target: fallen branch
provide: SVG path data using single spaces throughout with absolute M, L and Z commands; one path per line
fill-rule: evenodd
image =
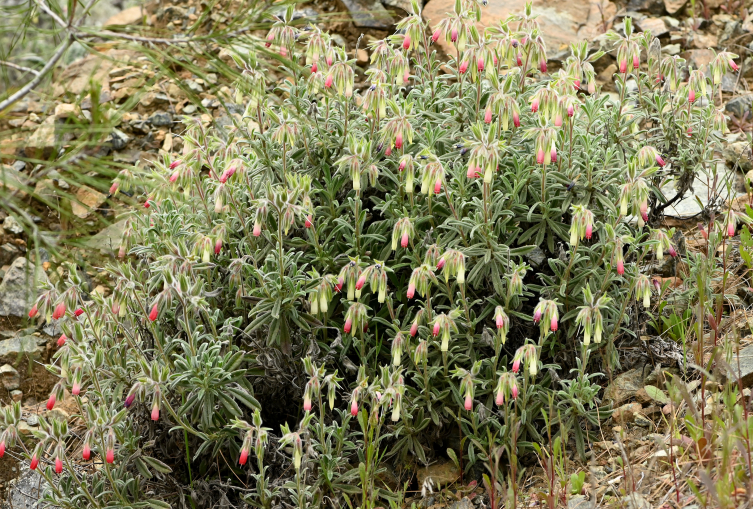
M 18 65 L 11 62 L 4 61 L 0 60 L 0 66 L 4 66 L 12 68 L 18 70 L 18 71 L 27 72 L 31 73 L 35 75 L 39 75 L 39 71 L 38 71 L 34 69 Z

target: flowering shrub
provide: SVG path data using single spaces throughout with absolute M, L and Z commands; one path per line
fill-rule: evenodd
M 672 234 L 655 226 L 670 201 L 659 190 L 668 179 L 676 179 L 680 198 L 697 174 L 717 172 L 712 158 L 726 121 L 714 102 L 723 73 L 737 68 L 732 53 L 718 53 L 707 75 L 693 69 L 685 82 L 685 62 L 677 56 L 656 59 L 658 41 L 647 32 L 636 34 L 627 18 L 622 33 L 609 33 L 619 66 L 617 100 L 598 92 L 592 64 L 604 54 L 577 43 L 559 71 L 548 72 L 545 42 L 531 9 L 483 31 L 476 26 L 482 4 L 461 0 L 432 33 L 416 5 L 391 38 L 370 44 L 371 63 L 364 88 L 355 85 L 355 60 L 318 28 L 294 25 L 292 8 L 275 21 L 264 43 L 267 50 L 292 59 L 280 68 L 289 79 L 268 84 L 265 59 L 235 61 L 246 69 L 237 86 L 237 101 L 247 108 L 232 129 L 208 128 L 188 118 L 181 160 L 165 160 L 153 170 L 122 170 L 111 192 L 133 191 L 145 206 L 130 213 L 117 261 L 108 268 L 114 283 L 112 295 L 84 297 L 76 267 L 70 267 L 67 284 L 44 292 L 28 316 L 60 323 L 64 331 L 52 370 L 61 376 L 47 404 L 74 397 L 88 431 L 72 441 L 64 424 L 45 421 L 38 446 L 28 455 L 62 476 L 47 497 L 63 507 L 166 506 L 146 489 L 149 479 L 170 475 L 189 485 L 200 475 L 233 482 L 253 477 L 254 492 L 238 491 L 233 496 L 267 509 L 280 497 L 297 506 L 344 505 L 344 499 L 370 508 L 397 497 L 378 480 L 385 463 L 422 465 L 443 452 L 440 440 L 461 439 L 452 454 L 467 475 L 496 445 L 505 444 L 510 462 L 531 450 L 530 442 L 542 442 L 540 416 L 548 410 L 552 425 L 573 432 L 582 455 L 589 428 L 607 415 L 597 400 L 599 371 L 618 368 L 615 341 L 635 333 L 654 305 L 655 286 L 645 262 L 678 255 Z M 80 440 L 84 460 L 105 457 L 104 468 L 73 471 L 61 463 Z M 271 485 L 269 468 L 282 468 L 273 447 L 283 451 L 295 474 L 283 487 Z M 16 445 L 16 410 L 6 412 L 1 447 Z M 453 48 L 445 61 L 430 45 L 442 38 Z M 734 235 L 738 215 L 726 222 Z

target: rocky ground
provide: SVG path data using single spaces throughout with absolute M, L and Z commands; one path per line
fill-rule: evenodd
M 59 70 L 50 86 L 41 88 L 0 115 L 0 186 L 22 198 L 38 232 L 26 230 L 12 217 L 0 210 L 0 403 L 23 401 L 26 429 L 31 430 L 45 411 L 41 404 L 55 380 L 41 365 L 52 355 L 58 330 L 37 328 L 25 318 L 36 282 L 46 279 L 54 283 L 67 275 L 62 259 L 74 260 L 88 274 L 91 292 L 109 293 L 109 283 L 100 268 L 118 247 L 122 230 L 117 213 L 138 201 L 136 197 L 108 195 L 110 180 L 100 172 L 72 175 L 72 166 L 46 164 L 82 140 L 93 126 L 104 130 L 104 142 L 87 143 L 85 153 L 121 166 L 149 166 L 154 160 L 181 152 L 184 116 L 194 117 L 206 125 L 228 125 L 243 112 L 233 101 L 232 84 L 216 65 L 200 58 L 167 75 L 144 51 L 125 41 L 94 45 L 95 52 Z M 746 136 L 753 128 L 753 97 L 748 83 L 753 77 L 753 2 L 738 0 L 708 0 L 704 3 L 679 0 L 630 0 L 626 3 L 601 0 L 552 0 L 533 2 L 546 35 L 551 66 L 567 55 L 568 43 L 587 38 L 595 46 L 605 45 L 604 31 L 619 28 L 624 16 L 631 15 L 640 30 L 649 30 L 661 39 L 664 54 L 679 54 L 695 68 L 704 69 L 713 57 L 713 49 L 726 49 L 742 56 L 740 74 L 724 76 L 723 89 L 731 130 L 721 173 L 733 181 L 732 195 L 710 196 L 708 182 L 696 181 L 691 196 L 677 204 L 666 219 L 667 225 L 679 227 L 688 253 L 703 247 L 703 238 L 695 226 L 705 205 L 730 201 L 742 210 L 749 201 L 744 182 L 753 175 L 753 160 Z M 591 445 L 588 464 L 579 466 L 589 471 L 584 497 L 571 498 L 569 507 L 590 507 L 612 491 L 623 476 L 632 475 L 647 495 L 632 495 L 623 501 L 626 508 L 669 507 L 666 494 L 673 483 L 667 466 L 668 448 L 683 445 L 669 442 L 664 415 L 669 411 L 667 396 L 656 388 L 663 375 L 655 366 L 677 373 L 684 368 L 681 348 L 671 339 L 643 338 L 635 368 L 613 377 L 602 398 L 617 409 L 610 420 L 601 424 L 602 440 Z M 357 76 L 363 82 L 368 40 L 385 37 L 410 4 L 405 0 L 342 0 L 321 0 L 297 6 L 298 15 L 334 31 L 337 42 L 354 53 L 362 70 Z M 160 35 L 207 32 L 225 23 L 221 9 L 200 20 L 200 2 L 176 0 L 129 7 L 103 23 L 106 27 Z M 10 497 L 14 507 L 33 507 L 35 480 L 22 476 L 10 495 L 8 482 L 25 469 L 8 453 L 0 461 L 0 498 Z M 413 493 L 410 499 L 426 507 L 468 509 L 484 500 L 474 485 L 428 494 Z M 743 338 L 742 345 L 752 344 L 753 314 L 738 308 L 722 326 L 726 332 Z M 490 1 L 481 22 L 488 26 L 524 8 L 525 0 Z M 433 465 L 419 473 L 419 487 L 428 476 L 444 487 L 461 480 L 452 462 Z M 607 55 L 596 63 L 602 93 L 613 94 L 612 75 L 617 70 L 613 59 Z M 454 0 L 431 0 L 424 6 L 424 17 L 435 23 L 453 8 Z M 748 306 L 753 305 L 753 291 L 738 256 L 736 283 L 738 294 Z M 745 386 L 753 384 L 753 344 L 741 351 L 741 372 Z M 656 274 L 671 280 L 674 286 L 684 285 L 682 265 L 657 267 Z M 535 474 L 525 482 L 532 504 L 537 501 L 543 472 L 534 470 Z M 207 50 L 231 66 L 230 54 L 210 45 Z M 627 475 L 617 459 L 628 456 L 634 468 Z M 43 248 L 31 249 L 34 237 L 44 239 Z M 73 410 L 62 406 L 53 409 L 64 417 Z M 700 381 L 693 388 L 693 396 L 701 401 Z M 356 41 L 365 34 L 356 53 Z M 728 248 L 738 251 L 739 241 Z

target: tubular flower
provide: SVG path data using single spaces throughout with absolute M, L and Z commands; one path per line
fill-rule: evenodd
M 739 70 L 739 66 L 733 60 L 740 57 L 736 54 L 724 51 L 717 54 L 714 59 L 710 62 L 709 67 L 713 85 L 719 85 L 722 81 L 722 76 L 728 72 L 736 72 Z
M 386 297 L 387 281 L 388 280 L 387 273 L 389 270 L 382 261 L 375 260 L 374 264 L 364 269 L 356 283 L 356 290 L 360 291 L 367 282 L 369 283 L 372 293 L 378 293 L 378 303 L 384 303 Z
M 463 285 L 465 282 L 465 256 L 461 251 L 450 249 L 443 254 L 438 263 L 442 265 L 442 271 L 445 277 L 445 281 L 449 282 L 449 277 L 454 276 L 459 285 Z
M 356 302 L 351 305 L 346 313 L 344 330 L 347 334 L 354 330 L 360 332 L 363 330 L 368 318 L 366 306 L 360 302 Z M 355 332 L 353 334 L 355 337 Z
M 418 291 L 419 296 L 424 297 L 429 290 L 432 283 L 436 285 L 439 284 L 434 273 L 434 267 L 428 264 L 423 264 L 413 270 L 409 282 L 407 294 L 408 299 L 412 299 L 414 296 L 416 291 Z
M 572 220 L 570 230 L 570 243 L 572 247 L 580 240 L 586 239 L 590 240 L 592 236 L 594 219 L 593 212 L 588 209 L 583 205 L 573 205 L 571 208 Z
M 664 256 L 664 250 L 666 249 L 673 258 L 677 256 L 677 252 L 671 242 L 668 234 L 660 229 L 651 229 L 651 240 L 655 241 L 654 246 L 657 260 L 663 260 Z
M 433 331 L 435 338 L 441 334 L 441 346 L 440 350 L 443 352 L 449 351 L 449 342 L 451 338 L 451 332 L 458 333 L 458 328 L 455 322 L 455 318 L 461 313 L 457 310 L 454 310 L 447 314 L 445 313 L 438 314 L 434 317 L 433 326 Z
M 328 306 L 333 294 L 333 288 L 338 285 L 338 279 L 332 275 L 325 275 L 318 285 L 309 293 L 309 300 L 311 313 L 315 315 L 322 314 L 326 314 L 328 311 Z
M 427 194 L 432 186 L 433 188 L 434 194 L 438 194 L 445 179 L 445 169 L 439 159 L 433 154 L 427 151 L 421 152 L 422 158 L 426 158 L 427 162 L 422 165 L 422 177 L 421 194 Z
M 650 301 L 651 297 L 651 283 L 649 279 L 645 274 L 638 275 L 635 285 L 635 290 L 636 300 L 642 300 L 644 308 L 649 308 L 651 303 Z
M 579 312 L 576 318 L 576 323 L 582 326 L 584 330 L 584 345 L 589 346 L 592 334 L 596 343 L 600 343 L 602 339 L 603 329 L 603 319 L 601 310 L 607 307 L 612 299 L 608 295 L 603 295 L 597 299 L 595 299 L 589 287 L 587 285 L 584 289 L 584 295 L 585 305 L 579 307 Z
M 539 323 L 542 337 L 549 331 L 555 332 L 558 328 L 558 304 L 556 300 L 551 300 L 541 299 L 534 310 L 534 323 Z
M 507 338 L 507 334 L 509 330 L 509 318 L 505 312 L 503 306 L 497 306 L 495 310 L 495 315 L 494 315 L 497 332 L 502 344 L 505 344 Z
M 428 342 L 425 340 L 421 340 L 417 345 L 414 351 L 413 361 L 417 365 L 423 365 L 427 362 L 428 358 Z
M 406 340 L 402 332 L 398 332 L 392 342 L 391 350 L 393 361 L 393 366 L 399 366 L 401 363 L 401 359 L 403 350 L 406 346 Z
M 346 289 L 347 291 L 347 300 L 353 300 L 361 297 L 362 287 L 357 286 L 362 273 L 358 258 L 351 258 L 348 264 L 345 265 L 338 276 L 338 285 L 340 281 L 347 285 Z
M 516 400 L 519 392 L 516 378 L 514 373 L 510 372 L 505 372 L 500 375 L 495 391 L 495 401 L 496 405 L 501 406 L 507 400 L 511 399 Z
M 746 213 L 735 211 L 731 209 L 723 214 L 723 225 L 726 227 L 725 232 L 728 237 L 733 237 L 736 233 L 738 221 L 750 226 L 753 221 Z
M 415 231 L 413 223 L 411 219 L 407 217 L 403 217 L 396 222 L 392 234 L 392 250 L 396 250 L 398 239 L 400 240 L 400 244 L 402 248 L 407 248 L 410 240 L 413 236 Z
M 453 377 L 460 379 L 459 393 L 463 395 L 464 399 L 464 407 L 466 411 L 471 411 L 472 407 L 475 390 L 475 385 L 477 382 L 477 377 L 480 371 L 482 361 L 476 361 L 470 371 L 462 368 L 456 368 L 453 372 Z
M 513 373 L 518 373 L 521 363 L 523 363 L 527 372 L 531 376 L 535 376 L 538 371 L 538 356 L 537 347 L 533 344 L 528 343 L 522 346 L 517 350 L 513 358 Z

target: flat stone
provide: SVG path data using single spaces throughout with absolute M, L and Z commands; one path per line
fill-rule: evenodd
M 389 7 L 393 7 L 401 9 L 409 14 L 413 12 L 412 6 L 410 0 L 381 0 L 382 4 Z M 423 1 L 421 0 L 418 2 L 420 7 Z
M 393 23 L 393 18 L 382 5 L 379 1 L 371 0 L 343 0 L 343 3 L 347 8 L 355 26 L 361 28 L 387 29 L 391 27 Z
M 3 364 L 5 365 L 0 366 L 0 381 L 5 388 L 9 391 L 14 390 L 19 388 L 21 382 L 20 375 L 16 369 L 12 365 L 8 364 Z
M 7 493 L 8 499 L 8 507 L 15 509 L 38 509 L 42 506 L 41 501 L 43 492 L 50 489 L 49 485 L 42 475 L 36 470 L 33 471 L 28 468 L 28 462 L 26 462 L 24 467 L 21 468 L 23 474 L 15 480 L 11 481 L 11 485 Z
M 117 129 L 113 129 L 110 135 L 109 141 L 111 145 L 114 150 L 121 150 L 125 148 L 130 141 L 130 137 L 123 132 Z
M 48 282 L 47 277 L 42 270 L 36 270 L 35 266 L 22 257 L 18 257 L 11 265 L 0 284 L 0 316 L 15 316 L 19 317 L 28 316 L 28 312 L 36 299 L 41 283 Z
M 21 355 L 29 355 L 33 358 L 41 357 L 45 350 L 47 340 L 40 336 L 32 335 L 16 337 L 0 341 L 0 359 L 9 362 L 16 362 Z
M 85 244 L 92 249 L 110 254 L 119 249 L 126 223 L 125 219 L 110 225 L 86 241 Z
M 369 55 L 366 49 L 360 48 L 359 48 L 356 55 L 357 59 L 357 64 L 360 66 L 366 66 L 369 62 Z
M 637 414 L 641 411 L 642 407 L 640 403 L 629 403 L 618 408 L 613 412 L 612 417 L 614 421 L 618 423 L 623 424 L 629 423 L 634 421 Z
M 81 186 L 76 193 L 76 201 L 71 201 L 71 209 L 74 215 L 83 219 L 89 216 L 89 214 L 104 203 L 107 198 L 105 194 L 99 192 L 87 186 Z
M 10 243 L 7 243 L 0 246 L 0 266 L 10 265 L 21 254 L 21 250 L 15 245 Z
M 685 52 L 682 56 L 693 69 L 699 69 L 706 73 L 708 72 L 708 66 L 715 57 L 714 51 L 709 49 L 694 49 Z
M 609 401 L 616 407 L 620 405 L 625 401 L 635 396 L 638 390 L 644 386 L 643 375 L 643 369 L 635 368 L 619 375 L 613 381 L 605 390 L 604 395 L 604 399 Z
M 753 102 L 753 94 L 746 94 L 731 98 L 725 106 L 725 111 L 735 115 L 738 119 L 742 119 L 746 113 L 750 113 Z
M 418 486 L 422 487 L 428 478 L 433 484 L 433 488 L 436 492 L 440 487 L 443 488 L 455 482 L 460 476 L 458 469 L 452 461 L 442 461 L 421 469 L 417 470 Z
M 642 32 L 649 31 L 653 36 L 658 37 L 669 32 L 664 21 L 660 18 L 646 18 L 636 23 Z
M 50 116 L 41 124 L 29 138 L 25 145 L 24 151 L 27 157 L 45 159 L 51 155 L 57 143 L 55 124 L 55 116 Z
M 743 387 L 750 387 L 753 383 L 753 344 L 747 346 L 740 350 L 739 359 L 739 364 L 740 368 L 738 371 L 738 364 L 736 361 L 731 363 L 732 369 L 736 378 L 728 381 L 728 382 L 737 383 L 737 378 L 741 378 Z
M 19 402 L 22 400 L 23 396 L 23 392 L 20 390 L 16 389 L 11 391 L 10 392 L 11 397 L 14 402 Z
M 652 14 L 659 15 L 664 13 L 665 11 L 663 0 L 630 0 L 627 5 L 627 11 L 635 11 L 648 12 Z
M 141 6 L 135 6 L 126 9 L 108 19 L 104 24 L 105 27 L 110 26 L 136 25 L 142 22 L 144 15 L 143 10 Z
M 652 426 L 653 422 L 649 419 L 640 413 L 636 413 L 635 415 L 634 422 L 637 426 L 648 428 Z
M 547 56 L 551 59 L 569 55 L 569 44 L 583 40 L 592 40 L 597 36 L 602 34 L 602 19 L 611 19 L 617 12 L 615 5 L 610 1 L 590 0 L 548 0 L 544 2 L 535 2 L 532 14 L 536 15 L 547 46 Z M 526 0 L 508 0 L 503 2 L 491 1 L 481 10 L 480 31 L 485 27 L 495 26 L 510 15 L 519 15 L 525 12 Z M 432 30 L 454 10 L 455 0 L 430 0 L 425 6 L 421 16 L 428 21 Z M 454 46 L 446 42 L 445 36 L 437 41 L 445 52 L 452 55 L 456 54 Z
M 171 126 L 173 122 L 172 116 L 168 113 L 162 112 L 155 112 L 149 119 L 152 125 L 157 127 L 164 126 Z
M 664 0 L 665 9 L 669 14 L 673 14 L 680 10 L 687 2 L 687 0 Z
M 634 491 L 629 494 L 624 496 L 620 500 L 620 507 L 624 507 L 626 509 L 652 509 L 652 505 L 643 495 L 636 491 Z
M 17 235 L 23 233 L 24 229 L 13 216 L 9 216 L 4 219 L 2 226 L 5 231 Z
M 698 215 L 708 204 L 708 199 L 711 194 L 709 187 L 712 183 L 707 181 L 699 174 L 693 183 L 690 191 L 686 192 L 685 197 L 671 206 L 666 208 L 664 212 L 668 215 L 680 218 L 692 217 Z M 723 163 L 719 163 L 717 170 L 719 177 L 716 188 L 719 199 L 723 202 L 734 199 L 739 194 L 735 186 L 736 174 L 728 168 Z M 676 195 L 675 182 L 672 181 L 662 187 L 662 192 L 669 201 Z M 747 171 L 745 164 L 750 165 L 750 158 L 742 156 L 736 159 L 742 170 Z M 722 152 L 725 157 L 729 156 L 729 147 L 725 147 Z M 728 192 L 727 184 L 731 179 L 731 185 Z
M 55 106 L 55 117 L 58 119 L 66 119 L 70 117 L 74 117 L 74 118 L 78 116 L 78 108 L 75 104 L 61 103 Z
M 567 509 L 591 509 L 595 506 L 595 502 L 593 500 L 589 500 L 583 495 L 574 495 L 568 500 Z
M 474 509 L 474 507 L 472 502 L 468 497 L 464 497 L 460 500 L 455 502 L 451 505 L 450 504 L 449 509 Z

